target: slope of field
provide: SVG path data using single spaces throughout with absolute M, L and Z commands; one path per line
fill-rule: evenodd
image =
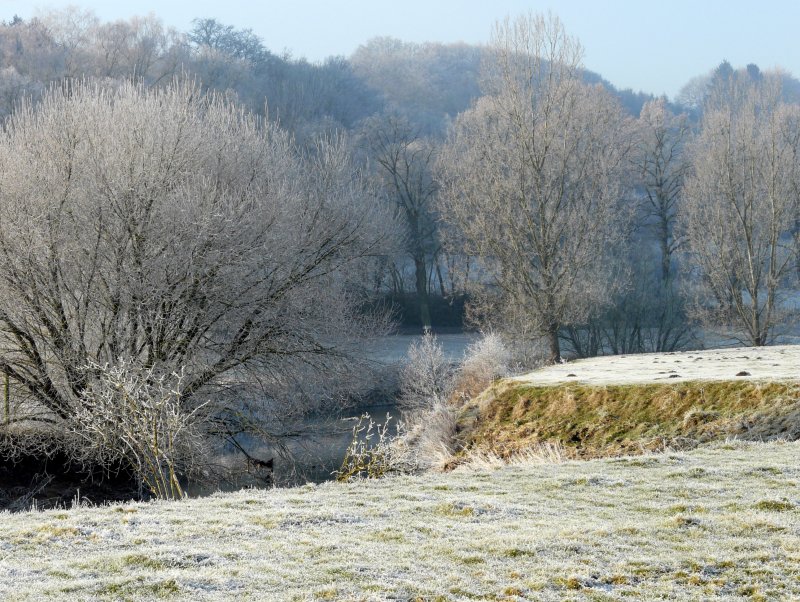
M 666 447 L 685 448 L 710 441 L 734 437 L 758 441 L 778 438 L 797 439 L 800 435 L 800 345 L 755 349 L 736 349 L 592 358 L 548 367 L 520 376 L 499 381 L 463 408 L 460 419 L 463 440 L 468 447 L 489 449 L 504 456 L 546 441 L 561 444 L 571 457 L 594 457 L 659 450 Z
M 133 600 L 156 599 L 205 600 L 457 600 L 490 599 L 525 600 L 711 599 L 754 600 L 800 597 L 800 505 L 798 443 L 727 443 L 688 452 L 533 466 L 511 466 L 493 471 L 459 470 L 452 473 L 270 491 L 249 490 L 184 501 L 0 515 L 0 600 Z

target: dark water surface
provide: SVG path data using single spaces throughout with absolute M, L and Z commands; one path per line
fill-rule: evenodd
M 385 401 L 349 408 L 336 417 L 311 417 L 303 423 L 303 428 L 308 434 L 289 442 L 289 448 L 294 456 L 294 464 L 276 457 L 275 464 L 275 476 L 277 484 L 294 484 L 306 482 L 322 482 L 334 478 L 332 472 L 340 468 L 347 448 L 353 437 L 353 429 L 361 415 L 368 414 L 377 423 L 384 424 L 389 419 L 388 435 L 396 434 L 397 423 L 401 416 L 395 400 Z M 409 346 L 421 339 L 421 335 L 395 335 L 385 337 L 372 344 L 368 354 L 376 361 L 387 366 L 400 366 L 406 359 Z M 442 347 L 446 358 L 453 362 L 461 361 L 466 347 L 475 340 L 477 335 L 470 333 L 436 335 Z

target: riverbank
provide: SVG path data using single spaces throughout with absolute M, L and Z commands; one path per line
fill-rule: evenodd
M 460 409 L 459 418 L 461 443 L 464 449 L 489 451 L 504 456 L 544 443 L 561 445 L 569 457 L 589 458 L 655 451 L 667 448 L 687 449 L 703 443 L 734 437 L 747 440 L 796 439 L 800 436 L 800 346 L 776 346 L 757 349 L 748 348 L 600 357 L 545 367 L 524 375 L 500 380 Z

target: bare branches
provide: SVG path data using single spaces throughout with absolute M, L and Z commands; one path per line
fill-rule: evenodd
M 441 158 L 444 186 L 442 209 L 445 219 L 459 230 L 467 252 L 482 257 L 492 268 L 493 297 L 500 299 L 493 313 L 524 329 L 549 338 L 551 361 L 560 359 L 558 332 L 561 325 L 583 320 L 589 307 L 601 305 L 611 292 L 604 256 L 621 234 L 626 212 L 621 205 L 621 177 L 632 142 L 629 125 L 616 101 L 602 88 L 584 85 L 578 78 L 580 48 L 557 20 L 533 15 L 499 25 L 495 38 L 495 60 L 487 74 L 487 95 L 457 119 Z
M 694 311 L 712 330 L 746 344 L 765 345 L 774 339 L 778 327 L 786 324 L 792 313 L 791 303 L 786 300 L 787 286 L 796 279 L 793 262 L 797 250 L 792 243 L 792 233 L 800 208 L 797 183 L 800 179 L 800 108 L 782 103 L 779 76 L 766 76 L 755 82 L 739 82 L 733 86 L 727 104 L 721 96 L 705 112 L 702 129 L 694 148 L 692 177 L 687 181 L 687 203 L 681 219 L 689 244 L 690 259 L 697 265 Z
M 430 329 L 431 323 L 428 296 L 428 268 L 436 259 L 438 248 L 436 221 L 434 214 L 434 202 L 438 186 L 432 174 L 436 157 L 434 145 L 426 139 L 402 116 L 389 114 L 369 120 L 364 127 L 364 135 L 370 156 L 377 166 L 378 178 L 387 197 L 405 224 L 406 234 L 406 249 L 415 266 L 415 282 L 421 322 L 424 330 Z
M 638 143 L 633 158 L 644 191 L 643 206 L 646 218 L 659 244 L 661 255 L 661 278 L 665 283 L 671 279 L 673 256 L 680 246 L 680 240 L 676 239 L 674 231 L 680 197 L 683 191 L 683 184 L 689 168 L 689 162 L 684 149 L 691 133 L 686 115 L 675 116 L 671 114 L 663 99 L 647 102 L 642 109 L 638 124 Z
M 14 116 L 0 142 L 0 202 L 3 206 L 0 250 L 0 369 L 32 393 L 41 405 L 65 419 L 96 385 L 103 372 L 84 367 L 124 364 L 156 378 L 180 372 L 179 404 L 185 409 L 199 391 L 241 381 L 251 367 L 276 376 L 302 369 L 305 379 L 328 379 L 346 364 L 352 342 L 381 325 L 381 318 L 360 313 L 360 270 L 395 244 L 393 222 L 373 200 L 348 156 L 346 140 L 321 140 L 312 154 L 300 155 L 284 132 L 185 82 L 156 90 L 125 83 L 107 89 L 90 84 L 75 84 L 50 91 L 39 105 L 27 104 Z
M 80 453 L 90 461 L 105 466 L 125 464 L 133 469 L 138 479 L 155 497 L 177 499 L 184 496 L 180 478 L 196 469 L 203 454 L 204 435 L 202 425 L 208 418 L 202 414 L 206 404 L 197 404 L 187 409 L 181 401 L 183 374 L 156 375 L 152 369 L 141 372 L 124 361 L 112 366 L 88 366 L 97 376 L 95 382 L 73 406 L 70 419 L 70 430 L 83 444 Z

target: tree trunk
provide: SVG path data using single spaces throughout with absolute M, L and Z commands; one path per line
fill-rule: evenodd
M 7 427 L 10 423 L 10 389 L 9 374 L 6 372 L 4 375 L 4 400 L 5 422 Z
M 420 313 L 420 318 L 423 330 L 428 332 L 431 328 L 431 323 L 427 285 L 427 272 L 424 257 L 418 256 L 414 258 L 416 277 L 416 289 L 417 297 Z
M 662 282 L 666 283 L 669 282 L 671 273 L 671 256 L 669 240 L 670 236 L 669 229 L 669 224 L 665 216 L 661 218 L 661 236 L 660 234 Z
M 437 255 L 435 262 L 435 264 L 437 277 L 439 284 L 441 295 L 443 298 L 447 298 L 448 295 L 446 289 L 439 260 Z
M 559 330 L 559 325 L 551 325 L 548 329 L 546 335 L 548 343 L 549 351 L 548 363 L 553 364 L 561 362 L 560 343 L 558 334 Z

